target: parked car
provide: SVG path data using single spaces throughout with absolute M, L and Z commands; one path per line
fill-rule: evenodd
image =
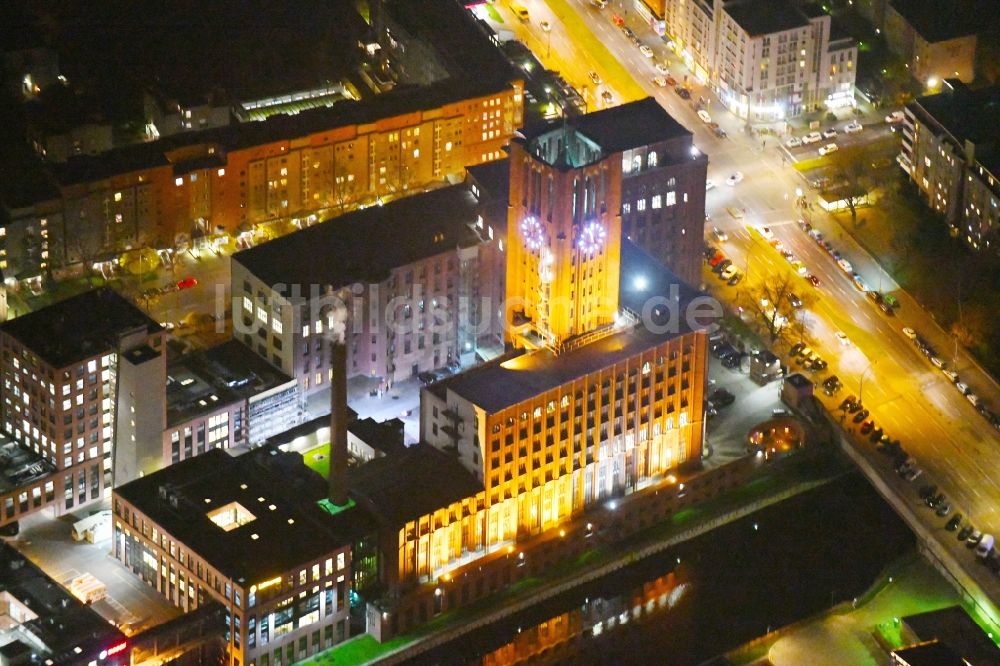
M 606 90 L 602 92 L 602 100 L 605 105 L 611 105 L 615 102 L 613 96 L 610 91 Z
M 790 356 L 794 357 L 798 355 L 802 350 L 806 348 L 805 342 L 800 342 L 793 344 L 789 351 Z
M 967 395 L 971 390 L 969 386 L 965 382 L 959 381 L 955 383 L 956 388 L 960 391 L 962 395 Z
M 665 77 L 669 76 L 669 70 L 664 63 L 656 63 L 654 67 L 656 68 L 657 73 Z
M 682 86 L 676 86 L 675 91 L 681 98 L 686 100 L 690 99 L 691 95 L 689 90 Z
M 917 334 L 913 328 L 907 327 L 902 328 L 902 332 L 905 336 L 911 340 L 915 340 L 917 338 Z
M 818 277 L 813 274 L 806 274 L 805 279 L 814 287 L 819 287 L 821 283 Z
M 851 342 L 849 338 L 845 333 L 841 331 L 836 331 L 835 336 L 842 346 L 850 346 Z
M 832 139 L 838 135 L 837 129 L 832 127 L 827 129 L 822 132 L 822 137 L 825 139 Z
M 803 136 L 801 140 L 803 144 L 809 144 L 818 142 L 822 140 L 822 135 L 818 132 L 813 131 Z
M 706 111 L 701 109 L 696 112 L 698 116 L 705 124 L 712 123 L 711 115 Z
M 830 143 L 818 149 L 818 154 L 822 157 L 837 151 L 840 148 L 834 143 Z
M 719 388 L 707 397 L 714 407 L 724 407 L 732 404 L 735 400 L 735 395 L 723 388 Z
M 956 531 L 961 523 L 962 519 L 962 513 L 957 513 L 946 523 L 945 528 L 948 531 Z
M 837 265 L 846 273 L 851 274 L 853 271 L 853 267 L 851 263 L 845 259 L 839 258 L 837 261 Z
M 983 559 L 989 555 L 993 548 L 995 539 L 991 534 L 984 534 L 978 544 L 975 551 L 978 558 Z
M 942 368 L 942 373 L 953 383 L 957 383 L 959 380 L 959 376 L 957 372 L 953 370 Z
M 177 290 L 182 290 L 192 288 L 198 284 L 198 280 L 193 277 L 187 277 L 177 282 Z
M 659 87 L 667 87 L 667 82 L 663 77 L 657 76 L 652 79 L 653 84 Z
M 849 395 L 842 401 L 839 408 L 843 411 L 850 411 L 852 406 L 857 405 L 857 397 L 853 395 Z
M 874 427 L 874 420 L 866 420 L 862 425 L 860 431 L 862 435 L 867 435 L 873 431 Z
M 794 148 L 802 146 L 803 142 L 801 138 L 794 136 L 785 141 L 785 146 L 789 148 Z
M 861 132 L 863 128 L 862 124 L 855 120 L 844 126 L 845 133 L 851 134 Z
M 724 280 L 728 280 L 738 273 L 738 268 L 734 265 L 730 264 L 727 268 L 720 272 L 719 277 Z
M 856 413 L 853 419 L 854 424 L 861 423 L 866 419 L 867 419 L 870 414 L 869 410 L 865 409 L 862 409 Z
M 727 178 L 726 184 L 730 186 L 734 186 L 742 181 L 744 177 L 741 171 L 736 171 Z
M 539 22 L 539 24 L 540 29 L 544 32 L 550 32 L 551 30 L 551 25 L 547 20 L 543 20 Z
M 600 76 L 596 71 L 590 71 L 588 75 L 590 79 L 594 85 L 599 85 L 603 82 Z
M 797 308 L 802 308 L 803 304 L 800 298 L 796 294 L 792 292 L 788 292 L 787 298 L 792 307 Z

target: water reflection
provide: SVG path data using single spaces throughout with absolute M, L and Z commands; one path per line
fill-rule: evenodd
M 481 658 L 483 666 L 503 666 L 523 662 L 568 657 L 567 650 L 560 650 L 561 646 L 576 642 L 579 638 L 596 637 L 612 633 L 631 622 L 641 622 L 651 616 L 674 608 L 680 602 L 690 584 L 678 581 L 678 576 L 674 571 L 645 584 L 630 597 L 587 598 L 582 606 L 558 615 L 524 630 L 519 630 L 514 640 Z

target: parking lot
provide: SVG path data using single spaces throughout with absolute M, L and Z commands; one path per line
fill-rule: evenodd
M 747 454 L 747 435 L 754 426 L 772 417 L 773 410 L 786 408 L 780 400 L 781 381 L 777 381 L 761 386 L 750 380 L 746 369 L 731 369 L 724 367 L 720 360 L 710 355 L 709 368 L 709 384 L 706 388 L 706 398 L 718 389 L 725 389 L 735 396 L 734 403 L 717 409 L 718 415 L 709 418 L 706 433 L 709 455 L 704 461 L 707 468 L 724 464 Z
M 110 554 L 111 538 L 93 544 L 73 541 L 71 531 L 74 522 L 100 509 L 108 509 L 107 501 L 99 505 L 94 505 L 76 515 L 54 519 L 45 511 L 34 514 L 21 521 L 21 529 L 18 537 L 9 541 L 13 545 L 52 578 L 67 588 L 72 579 L 84 574 L 90 574 L 107 587 L 107 596 L 91 605 L 94 610 L 128 634 L 160 624 L 181 614 L 179 609 L 173 607 L 126 569 Z

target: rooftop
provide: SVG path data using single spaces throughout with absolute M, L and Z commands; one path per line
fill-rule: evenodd
M 477 220 L 477 202 L 465 185 L 457 185 L 407 197 L 382 206 L 375 206 L 355 211 L 233 255 L 233 259 L 267 284 L 329 285 L 338 288 L 357 282 L 381 282 L 393 269 L 452 250 L 482 242 L 474 227 Z
M 25 606 L 36 617 L 22 621 L 19 628 L 5 627 L 7 634 L 18 641 L 17 633 L 24 632 L 45 645 L 49 651 L 41 656 L 56 664 L 78 664 L 97 658 L 98 652 L 125 641 L 125 636 L 98 614 L 63 588 L 12 547 L 5 542 L 0 544 L 0 594 L 9 595 Z M 7 651 L 14 652 L 16 648 L 12 647 Z M 74 648 L 81 648 L 79 654 Z
M 349 471 L 348 482 L 351 494 L 372 510 L 386 525 L 397 526 L 465 498 L 473 497 L 484 488 L 454 457 L 425 444 L 420 444 L 407 448 L 398 455 L 377 458 Z
M 985 12 L 993 11 L 990 6 L 994 4 L 994 0 L 948 0 L 946 16 L 942 14 L 942 3 L 938 0 L 891 0 L 891 5 L 896 12 L 910 24 L 917 33 L 930 43 L 940 42 L 976 34 L 981 28 L 989 23 L 983 23 Z
M 466 398 L 489 413 L 494 413 L 568 382 L 631 357 L 664 341 L 691 330 L 682 315 L 685 308 L 697 294 L 651 257 L 629 241 L 622 240 L 620 304 L 636 313 L 648 315 L 650 324 L 669 329 L 662 333 L 652 331 L 641 325 L 623 330 L 558 356 L 545 349 L 505 357 L 438 382 L 429 389 L 443 396 L 446 389 Z M 656 294 L 675 299 L 678 306 L 676 314 L 663 306 L 646 308 L 647 300 Z
M 0 331 L 16 339 L 53 367 L 59 369 L 117 347 L 117 338 L 121 335 L 144 327 L 149 335 L 162 330 L 159 324 L 150 318 L 131 302 L 109 287 L 101 287 L 66 299 L 34 312 L 7 321 L 0 325 Z
M 934 641 L 896 650 L 892 653 L 900 663 L 906 666 L 968 666 L 967 662 L 962 659 L 951 649 L 946 645 L 938 641 Z
M 5 493 L 19 487 L 25 486 L 47 476 L 55 471 L 54 465 L 33 451 L 3 437 L 0 441 L 0 493 Z
M 976 145 L 977 149 L 1000 145 L 1000 85 L 973 90 L 956 79 L 948 79 L 942 92 L 919 98 L 913 103 L 920 107 L 960 143 L 970 141 Z
M 606 154 L 618 152 L 680 137 L 691 139 L 691 132 L 669 115 L 655 99 L 648 97 L 641 100 L 578 116 L 539 124 L 526 128 L 521 132 L 528 143 L 562 127 L 574 129 L 595 144 Z
M 903 621 L 921 641 L 938 640 L 945 644 L 956 654 L 962 657 L 972 666 L 986 666 L 1000 663 L 1000 650 L 994 642 L 961 606 L 952 606 L 937 610 L 904 617 Z M 910 662 L 913 666 L 917 666 L 917 662 Z
M 801 11 L 796 3 L 791 0 L 737 0 L 723 4 L 723 9 L 751 38 L 810 26 L 809 21 Z
M 404 424 L 399 418 L 394 418 L 381 422 L 375 421 L 372 417 L 361 419 L 356 419 L 350 422 L 347 427 L 348 432 L 372 448 L 388 455 L 397 453 L 403 450 L 404 444 Z
M 217 448 L 116 488 L 115 493 L 131 503 L 179 542 L 198 554 L 225 575 L 248 585 L 277 576 L 350 544 L 358 537 L 368 534 L 371 526 L 368 516 L 361 509 L 351 508 L 331 517 L 318 503 L 327 498 L 327 481 L 304 465 L 301 454 L 282 452 L 271 446 L 264 446 L 236 457 Z M 235 519 L 223 525 L 210 517 L 210 513 L 224 508 Z
M 237 341 L 230 340 L 212 348 L 174 357 L 168 354 L 167 381 L 167 425 L 172 426 L 190 420 L 198 415 L 214 411 L 225 405 L 240 401 L 290 381 L 290 377 L 282 373 Z

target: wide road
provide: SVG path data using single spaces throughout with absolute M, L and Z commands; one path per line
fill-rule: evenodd
M 814 380 L 836 373 L 846 385 L 837 397 L 825 400 L 833 413 L 843 396 L 860 394 L 876 423 L 901 442 L 925 472 L 913 485 L 898 478 L 887 461 L 863 437 L 857 445 L 880 464 L 891 484 L 916 505 L 919 485 L 937 483 L 957 510 L 985 532 L 1000 534 L 1000 435 L 941 371 L 933 366 L 900 330 L 911 326 L 935 346 L 939 354 L 986 403 L 1000 407 L 1000 387 L 961 350 L 956 353 L 952 338 L 878 266 L 876 262 L 815 205 L 808 218 L 854 266 L 871 288 L 894 293 L 901 303 L 897 316 L 886 316 L 866 298 L 823 248 L 803 232 L 795 221 L 802 216 L 795 205 L 798 188 L 809 191 L 803 178 L 788 165 L 789 157 L 812 159 L 816 145 L 787 152 L 776 137 L 759 138 L 744 131 L 744 122 L 727 112 L 708 89 L 694 85 L 691 103 L 680 99 L 671 89 L 654 86 L 652 65 L 610 20 L 616 3 L 603 10 L 594 9 L 587 0 L 552 0 L 554 5 L 570 4 L 581 21 L 632 74 L 635 81 L 661 102 L 668 112 L 694 132 L 696 144 L 710 157 L 709 177 L 716 185 L 707 195 L 708 228 L 718 226 L 730 235 L 721 248 L 754 281 L 772 273 L 790 270 L 789 263 L 751 227 L 764 225 L 822 281 L 817 288 L 800 279 L 798 290 L 815 298 L 807 313 L 806 342 L 829 362 L 829 368 Z M 1000 578 L 975 563 L 973 555 L 941 526 L 946 521 L 922 507 L 918 513 L 994 599 L 1000 602 Z M 680 61 L 630 10 L 626 23 L 656 52 L 655 61 L 664 62 L 676 80 L 695 80 Z M 884 139 L 886 131 L 880 117 L 860 118 L 867 129 L 847 139 L 851 143 Z M 692 104 L 703 96 L 713 119 L 730 134 L 719 140 L 699 119 Z M 745 286 L 726 288 L 706 272 L 707 287 L 733 304 L 740 295 L 746 305 Z M 727 175 L 740 170 L 746 178 L 733 188 L 724 184 Z M 794 368 L 786 350 L 794 340 L 782 341 L 776 350 Z M 843 346 L 833 334 L 846 333 L 851 345 Z M 553 33 L 561 29 L 552 13 Z M 834 141 L 846 143 L 843 133 Z

